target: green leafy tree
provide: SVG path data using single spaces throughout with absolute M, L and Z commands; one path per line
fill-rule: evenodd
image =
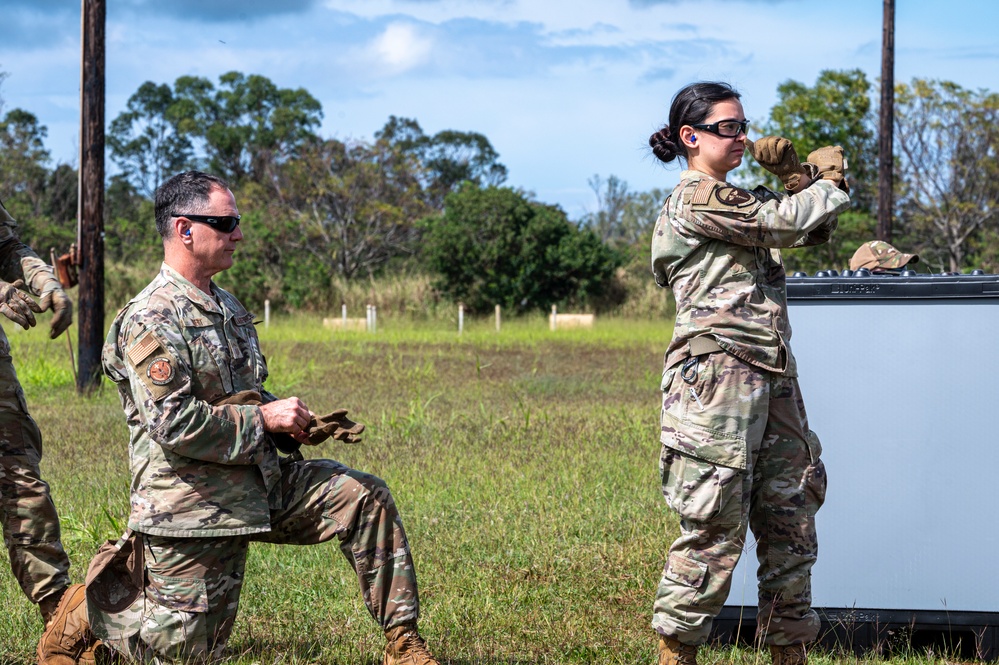
M 200 166 L 226 178 L 236 186 L 248 182 L 266 183 L 280 196 L 280 167 L 318 140 L 314 132 L 323 117 L 320 103 L 304 89 L 281 88 L 266 77 L 232 71 L 220 76 L 218 87 L 204 77 L 182 76 L 172 86 L 145 82 L 129 100 L 126 110 L 112 121 L 109 138 L 112 157 L 137 191 L 150 196 L 161 181 L 173 174 L 193 166 Z
M 112 121 L 107 138 L 110 155 L 134 189 L 146 196 L 151 198 L 161 183 L 174 174 L 184 171 L 194 165 L 194 149 L 189 134 L 181 131 L 178 125 L 183 118 L 179 114 L 180 108 L 170 86 L 147 81 L 129 98 L 125 110 Z
M 951 82 L 914 79 L 911 84 L 896 85 L 896 147 L 900 174 L 903 185 L 897 204 L 902 230 L 901 239 L 919 250 L 921 257 L 933 267 L 955 271 L 978 266 L 970 265 L 972 259 L 995 264 L 994 226 L 999 208 L 999 95 L 986 90 L 972 91 Z
M 667 194 L 664 190 L 656 188 L 647 192 L 633 192 L 628 190 L 628 183 L 611 174 L 606 180 L 595 174 L 587 181 L 597 200 L 597 209 L 583 216 L 580 224 L 594 231 L 603 242 L 617 248 L 627 248 L 640 254 L 644 257 L 651 242 L 651 234 L 657 217 Z
M 437 286 L 446 294 L 477 312 L 489 311 L 496 303 L 514 311 L 545 310 L 553 304 L 581 305 L 600 295 L 609 283 L 621 261 L 620 256 L 608 247 L 589 229 L 581 229 L 569 222 L 561 208 L 530 201 L 523 192 L 493 186 L 484 188 L 467 183 L 446 198 L 444 213 L 425 220 L 424 256 L 430 269 L 439 276 Z
M 431 136 L 426 135 L 416 120 L 391 116 L 385 126 L 375 134 L 376 138 L 415 156 L 423 170 L 423 184 L 427 203 L 436 209 L 441 209 L 445 197 L 466 182 L 471 182 L 481 186 L 498 186 L 506 180 L 507 168 L 497 160 L 499 156 L 485 135 L 475 132 L 465 132 L 454 130 L 444 130 Z
M 299 251 L 312 255 L 330 273 L 349 278 L 359 275 L 369 276 L 376 273 L 394 259 L 414 255 L 420 232 L 415 222 L 431 212 L 424 200 L 420 181 L 421 171 L 417 162 L 404 151 L 382 139 L 370 144 L 362 141 L 345 143 L 335 140 L 328 140 L 312 147 L 288 169 L 287 202 L 296 211 L 299 233 L 295 245 Z
M 314 130 L 318 127 L 322 118 L 321 103 L 303 88 L 293 89 L 279 87 L 266 77 L 232 71 L 222 75 L 217 88 L 203 77 L 178 77 L 174 87 L 177 104 L 175 112 L 181 119 L 179 127 L 186 134 L 199 139 L 210 170 L 237 184 L 247 181 L 275 183 L 278 177 L 277 166 L 300 154 L 302 150 L 317 140 Z
M 123 174 L 117 174 L 110 179 L 105 192 L 105 237 L 104 246 L 105 256 L 108 261 L 118 263 L 143 263 L 158 265 L 162 255 L 162 241 L 155 227 L 154 202 L 146 195 L 135 188 L 130 179 Z
M 37 217 L 42 214 L 48 173 L 47 164 L 50 158 L 48 150 L 44 146 L 44 140 L 47 135 L 47 128 L 39 122 L 35 115 L 22 109 L 15 108 L 5 114 L 0 123 L 0 197 L 20 209 L 22 215 Z
M 11 213 L 18 221 L 18 235 L 47 259 L 47 248 L 65 249 L 76 239 L 76 171 L 67 165 L 59 163 L 53 171 L 48 168 L 50 156 L 43 143 L 48 131 L 33 114 L 18 107 L 6 113 L 0 121 L 0 196 Z

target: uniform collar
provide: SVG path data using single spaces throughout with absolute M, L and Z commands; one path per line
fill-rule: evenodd
M 164 262 L 161 266 L 160 274 L 163 279 L 176 285 L 186 298 L 202 310 L 221 314 L 222 310 L 216 298 L 208 295 L 184 277 L 176 270 Z M 209 284 L 213 295 L 217 297 L 217 288 L 213 281 Z
M 680 177 L 681 180 L 700 179 L 705 179 L 716 180 L 713 176 L 701 171 L 692 169 L 682 170 Z

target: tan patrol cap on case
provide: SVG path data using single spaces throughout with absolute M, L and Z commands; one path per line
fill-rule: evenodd
M 871 241 L 861 245 L 850 260 L 849 266 L 851 270 L 866 268 L 872 270 L 885 270 L 900 269 L 911 263 L 918 263 L 919 259 L 918 255 L 904 253 L 884 241 Z

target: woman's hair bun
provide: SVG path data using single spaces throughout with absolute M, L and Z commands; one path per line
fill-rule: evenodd
M 679 153 L 678 149 L 674 141 L 670 135 L 670 128 L 666 126 L 650 136 L 649 141 L 653 153 L 657 158 L 663 162 L 668 163 L 676 159 Z

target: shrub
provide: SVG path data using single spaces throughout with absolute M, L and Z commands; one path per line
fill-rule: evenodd
M 424 257 L 430 270 L 438 276 L 436 286 L 451 299 L 461 302 L 473 312 L 486 312 L 498 304 L 513 311 L 544 310 L 553 304 L 582 306 L 590 303 L 605 291 L 622 259 L 616 252 L 602 244 L 595 234 L 572 224 L 560 208 L 529 200 L 524 193 L 508 188 L 494 187 L 482 188 L 470 183 L 445 198 L 445 209 L 442 215 L 424 220 Z

